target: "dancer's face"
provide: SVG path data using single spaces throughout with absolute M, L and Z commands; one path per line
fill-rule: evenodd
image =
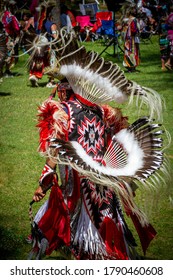
M 61 101 L 65 101 L 67 99 L 66 90 L 62 90 L 58 91 L 58 96 L 60 100 Z

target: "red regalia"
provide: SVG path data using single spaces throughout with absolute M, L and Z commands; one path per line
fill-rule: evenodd
M 56 171 L 45 165 L 40 180 L 43 185 L 52 186 L 49 198 L 40 209 L 34 218 L 35 228 L 39 237 L 33 248 L 40 247 L 40 251 L 45 244 L 45 252 L 50 255 L 53 250 L 57 250 L 63 246 L 67 246 L 76 259 L 135 259 L 139 257 L 135 250 L 136 242 L 125 220 L 126 215 L 131 218 L 139 236 L 144 254 L 150 242 L 157 233 L 148 221 L 145 215 L 135 202 L 135 193 L 139 183 L 145 187 L 152 174 L 156 176 L 158 168 L 162 171 L 163 164 L 162 143 L 160 126 L 154 123 L 147 117 L 142 117 L 130 124 L 119 108 L 114 108 L 105 103 L 114 100 L 119 103 L 133 95 L 143 98 L 150 108 L 150 113 L 158 112 L 158 94 L 140 86 L 126 79 L 119 67 L 98 57 L 94 52 L 86 52 L 85 47 L 77 48 L 76 43 L 72 41 L 64 47 L 60 62 L 60 74 L 66 77 L 69 85 L 61 83 L 57 87 L 58 93 L 70 88 L 70 93 L 64 101 L 56 101 L 50 98 L 45 101 L 39 108 L 38 125 L 40 136 L 40 144 L 39 149 L 42 154 L 56 162 L 58 170 Z

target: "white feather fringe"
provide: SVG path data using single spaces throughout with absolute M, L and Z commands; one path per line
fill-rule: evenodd
M 119 144 L 123 146 L 123 148 L 127 153 L 127 164 L 124 166 L 120 168 L 113 168 L 101 165 L 97 162 L 93 160 L 93 158 L 86 153 L 86 152 L 79 143 L 75 141 L 71 141 L 72 146 L 73 146 L 76 151 L 76 153 L 79 157 L 83 159 L 84 162 L 96 171 L 101 174 L 103 173 L 104 175 L 117 177 L 120 176 L 134 176 L 137 171 L 143 167 L 143 156 L 144 156 L 143 152 L 133 134 L 126 129 L 122 129 L 119 133 L 118 132 L 114 138 L 115 138 Z
M 107 256 L 106 248 L 101 236 L 100 235 L 98 231 L 91 221 L 87 213 L 83 203 L 82 202 L 81 210 L 77 226 L 77 228 L 72 241 L 73 245 L 77 245 L 79 247 L 79 251 L 82 251 L 90 255 L 94 255 L 96 258 L 100 259 L 104 259 L 105 256 Z
M 140 110 L 143 108 L 143 104 L 149 109 L 149 113 L 148 114 L 150 119 L 156 119 L 161 122 L 162 122 L 163 118 L 162 120 L 163 114 L 162 116 L 163 107 L 165 107 L 164 100 L 157 91 L 154 90 L 150 88 L 144 87 L 142 87 L 134 82 L 130 88 L 130 96 L 128 104 L 131 105 L 134 101 L 135 98 L 136 100 L 136 106 L 138 109 L 138 114 L 140 114 Z M 135 93 L 138 92 L 138 94 Z
M 34 222 L 37 224 L 38 224 L 40 220 L 43 216 L 47 210 L 48 208 L 48 204 L 49 200 L 46 200 L 44 204 L 40 207 L 34 218 Z
M 85 98 L 93 102 L 94 103 L 99 103 L 108 102 L 113 100 L 117 102 L 117 103 L 121 103 L 126 102 L 127 98 L 123 92 L 117 87 L 116 86 L 112 86 L 112 84 L 108 78 L 104 78 L 100 75 L 95 72 L 95 73 L 90 69 L 83 68 L 75 63 L 74 64 L 68 65 L 62 65 L 60 69 L 60 74 L 64 75 L 69 81 L 73 89 L 73 91 L 79 94 Z M 82 84 L 82 87 L 78 86 Z M 76 78 L 79 77 L 79 80 Z M 123 84 L 123 79 L 122 82 Z

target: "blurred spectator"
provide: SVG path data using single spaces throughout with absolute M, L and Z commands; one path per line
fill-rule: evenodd
M 31 3 L 30 8 L 29 6 L 30 11 L 34 18 L 34 26 L 37 33 L 38 30 L 38 21 L 40 8 L 39 5 L 39 0 L 32 0 Z
M 47 16 L 45 22 L 43 22 L 43 28 L 47 33 L 47 37 L 49 41 L 53 41 L 52 40 L 57 38 L 58 33 L 57 26 L 54 22 L 53 19 L 52 8 L 49 12 L 49 9 L 47 12 Z
M 61 13 L 60 18 L 61 24 L 61 28 L 64 27 L 65 27 L 67 28 L 67 32 L 70 32 L 72 28 L 72 23 L 69 15 L 68 14 L 68 9 L 66 5 L 61 5 Z
M 153 16 L 153 15 L 150 9 L 148 8 L 146 3 L 143 3 L 142 9 L 141 7 L 142 13 L 143 13 L 145 14 L 148 20 L 148 24 L 151 28 L 152 32 L 153 31 L 156 29 L 157 23 Z
M 168 60 L 165 64 L 165 67 L 169 70 L 173 70 L 173 6 L 171 6 L 170 9 L 170 13 L 168 17 L 166 22 L 168 26 L 168 35 L 167 37 L 169 41 L 170 52 Z
M 3 25 L 0 21 L 0 84 L 3 80 L 3 69 L 5 62 L 5 60 L 7 56 L 7 52 L 6 37 Z
M 20 36 L 20 25 L 17 19 L 11 12 L 11 3 L 10 1 L 10 5 L 6 5 L 5 9 L 2 15 L 2 23 L 4 27 L 6 35 L 7 35 L 8 56 L 8 59 L 6 63 L 6 70 L 5 72 L 6 76 L 11 76 L 13 75 L 10 70 L 18 61 L 18 44 Z M 16 3 L 13 0 L 14 4 Z
M 169 41 L 167 37 L 168 33 L 168 27 L 166 23 L 166 21 L 163 17 L 161 21 L 160 20 L 159 37 L 160 54 L 161 56 L 161 69 L 164 71 L 166 71 L 166 69 L 165 65 L 167 61 L 169 58 Z

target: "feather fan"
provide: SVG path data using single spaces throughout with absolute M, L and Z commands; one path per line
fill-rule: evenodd
M 134 82 L 126 78 L 123 72 L 118 65 L 110 61 L 105 61 L 104 58 L 99 56 L 99 54 L 93 51 L 86 51 L 85 46 L 78 46 L 76 39 L 71 36 L 68 42 L 65 42 L 63 48 L 61 48 L 59 56 L 60 70 L 60 74 L 66 77 L 69 82 L 75 93 L 79 94 L 86 99 L 94 103 L 102 104 L 107 103 L 111 101 L 115 101 L 118 103 L 122 103 L 128 100 L 130 104 L 134 99 L 135 95 L 138 108 L 140 109 L 140 105 L 144 103 L 148 106 L 150 118 L 153 118 L 154 114 L 159 118 L 161 117 L 162 103 L 160 95 L 155 91 L 145 87 L 142 87 Z M 139 100 L 141 100 L 141 104 L 138 104 Z
M 140 119 L 125 129 L 120 130 L 117 134 L 112 137 L 112 140 L 103 158 L 104 165 L 101 165 L 92 159 L 78 142 L 74 141 L 65 141 L 58 139 L 52 139 L 50 147 L 58 150 L 58 161 L 61 163 L 68 163 L 74 168 L 80 170 L 81 174 L 89 176 L 93 180 L 95 176 L 100 179 L 109 176 L 116 179 L 127 176 L 136 178 L 142 181 L 149 177 L 153 173 L 161 167 L 163 160 L 163 155 L 161 151 L 162 145 L 162 139 L 158 136 L 162 135 L 163 131 L 158 129 L 160 125 L 156 124 L 150 124 L 149 119 L 146 117 Z M 95 174 L 93 176 L 89 173 Z
M 158 124 L 151 123 L 148 117 L 144 117 L 139 119 L 127 128 L 122 129 L 112 137 L 112 140 L 105 153 L 101 164 L 95 161 L 89 156 L 78 142 L 74 141 L 68 141 L 66 142 L 60 139 L 51 139 L 51 142 L 48 154 L 54 160 L 61 164 L 65 164 L 69 165 L 81 174 L 97 184 L 104 185 L 114 189 L 125 201 L 130 204 L 129 207 L 135 208 L 132 201 L 132 190 L 130 186 L 132 182 L 139 182 L 146 187 L 154 187 L 158 184 L 157 173 L 160 170 L 164 172 L 165 168 L 163 161 L 163 154 L 162 150 L 163 146 L 161 135 L 163 134 L 163 131 Z M 148 183 L 148 179 L 154 175 L 152 181 Z

